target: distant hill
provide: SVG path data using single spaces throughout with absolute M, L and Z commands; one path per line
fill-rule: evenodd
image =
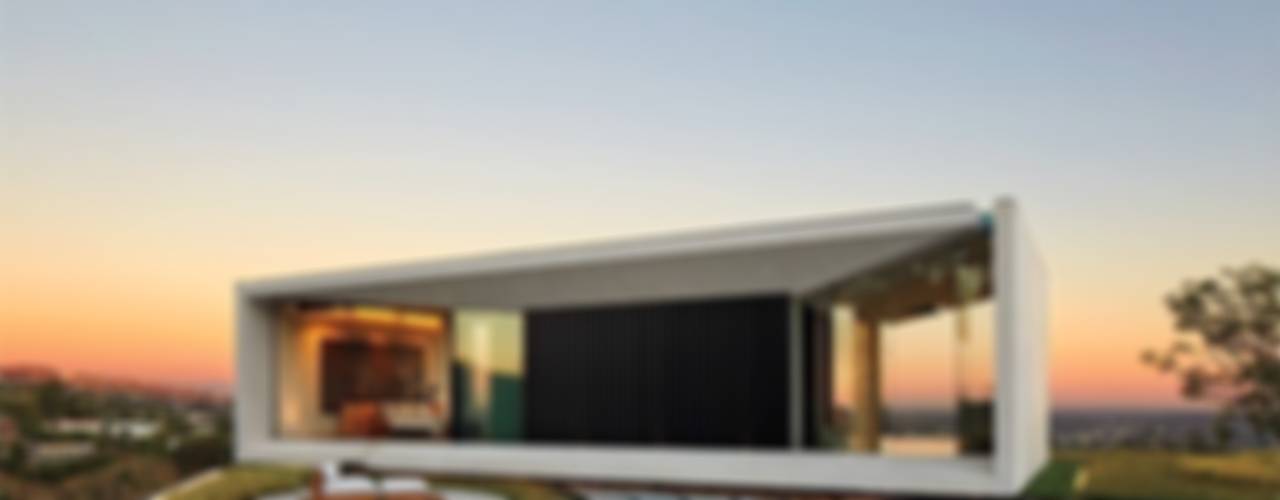
M 54 381 L 59 381 L 71 388 L 94 393 L 130 395 L 189 403 L 229 404 L 231 397 L 230 387 L 220 384 L 211 384 L 203 386 L 181 385 L 139 380 L 131 378 L 89 373 L 64 374 L 51 367 L 32 363 L 0 365 L 0 381 L 15 384 L 38 384 Z
M 36 384 L 60 379 L 62 375 L 56 370 L 47 366 L 35 364 L 10 364 L 8 365 L 0 365 L 0 381 L 15 383 L 21 383 Z

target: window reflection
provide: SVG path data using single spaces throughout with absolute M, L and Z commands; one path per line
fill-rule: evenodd
M 810 347 L 810 418 L 809 447 L 903 455 L 946 456 L 989 453 L 992 448 L 992 408 L 994 335 L 989 231 L 979 230 L 955 236 L 935 246 L 828 285 L 808 298 L 805 318 Z

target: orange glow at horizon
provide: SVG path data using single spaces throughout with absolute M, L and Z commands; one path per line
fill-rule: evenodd
M 30 230 L 24 243 L 3 249 L 7 263 L 0 288 L 0 364 L 29 363 L 49 365 L 69 373 L 84 372 L 179 384 L 229 384 L 234 380 L 232 284 L 242 274 L 265 274 L 277 269 L 321 267 L 331 263 L 377 261 L 378 245 L 299 250 L 291 260 L 269 259 L 256 252 L 238 252 L 228 243 L 189 244 L 184 241 L 166 241 L 149 233 L 116 235 L 106 230 L 85 229 L 82 234 L 50 233 L 52 225 Z M 1072 280 L 1072 275 L 1051 282 L 1052 399 L 1057 406 L 1116 406 L 1165 407 L 1184 406 L 1175 380 L 1137 362 L 1141 349 L 1160 346 L 1172 339 L 1168 318 L 1159 301 L 1159 295 L 1177 281 L 1173 278 L 1117 274 L 1107 287 Z M 907 400 L 924 400 L 940 396 L 922 377 L 902 377 L 901 395 Z M 443 247 L 447 250 L 510 246 L 497 238 Z M 78 252 L 88 241 L 102 242 L 90 252 Z M 522 239 L 536 241 L 532 228 Z M 920 367 L 908 360 L 906 373 Z
M 162 287 L 158 291 L 127 280 L 98 279 L 92 287 L 75 286 L 72 279 L 52 279 L 35 272 L 18 274 L 22 287 L 5 287 L 0 298 L 5 304 L 0 319 L 0 364 L 29 363 L 49 365 L 69 373 L 91 373 L 178 384 L 229 384 L 234 378 L 232 342 L 232 315 L 229 285 L 221 294 L 203 293 L 192 288 Z M 1159 346 L 1171 338 L 1168 325 L 1161 324 L 1163 310 L 1153 306 L 1147 320 L 1118 321 L 1113 318 L 1053 315 L 1052 397 L 1057 406 L 1117 406 L 1164 407 L 1185 405 L 1178 393 L 1177 381 L 1138 363 L 1138 355 L 1143 348 Z M 918 360 L 904 359 L 895 390 L 905 401 L 927 401 L 950 394 L 951 388 L 932 388 L 930 377 L 908 375 L 924 368 Z M 1141 332 L 1113 336 L 1108 331 Z

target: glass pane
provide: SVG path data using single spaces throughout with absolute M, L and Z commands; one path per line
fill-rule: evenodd
M 990 232 L 982 227 L 822 287 L 806 299 L 806 335 L 812 350 L 809 356 L 808 447 L 912 456 L 948 456 L 991 453 L 991 443 L 994 346 Z
M 278 351 L 278 429 L 282 435 L 294 437 L 324 437 L 429 436 L 443 433 L 448 424 L 448 349 L 444 315 L 435 311 L 363 306 L 342 306 L 295 304 L 285 310 Z
M 454 314 L 454 330 L 453 334 L 455 387 L 455 434 L 457 438 L 507 441 L 521 439 L 523 419 L 524 333 L 523 319 L 520 313 L 511 311 L 460 310 Z

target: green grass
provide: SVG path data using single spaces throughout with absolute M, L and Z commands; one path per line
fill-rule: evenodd
M 1107 450 L 1103 451 L 1064 451 L 1056 453 L 1053 461 L 1041 472 L 1023 494 L 1032 498 L 1141 499 L 1193 500 L 1202 499 L 1239 499 L 1280 500 L 1280 450 L 1213 454 L 1161 451 Z
M 1102 451 L 1064 451 L 1056 453 L 1052 462 L 1041 471 L 1024 492 L 1025 498 L 1056 499 L 1142 500 L 1149 499 L 1187 500 L 1211 499 L 1280 500 L 1280 450 L 1214 454 L 1202 454 L 1162 451 L 1106 450 Z M 170 500 L 231 500 L 250 499 L 262 494 L 301 487 L 305 484 L 310 469 L 272 465 L 236 465 L 225 469 L 218 478 L 172 496 Z M 432 476 L 430 480 L 436 488 L 477 490 L 492 493 L 514 500 L 563 500 L 568 498 L 562 490 L 538 482 L 514 480 L 500 481 L 464 479 Z
M 195 487 L 169 496 L 167 500 L 249 500 L 263 494 L 293 489 L 305 485 L 310 471 L 305 468 L 271 465 L 246 465 L 233 466 L 223 469 L 221 475 L 213 480 L 202 483 Z
M 439 478 L 432 478 L 431 483 L 433 488 L 467 490 L 474 490 L 497 495 L 510 500 L 571 500 L 573 497 L 562 490 L 543 483 L 523 480 L 506 480 L 498 481 L 475 479 Z
M 1054 460 L 1044 468 L 1024 491 L 1022 496 L 1027 498 L 1048 499 L 1069 498 L 1074 490 L 1074 482 L 1080 469 L 1077 463 L 1062 460 Z
M 248 500 L 264 494 L 285 491 L 305 486 L 310 473 L 309 468 L 257 464 L 253 465 L 237 465 L 225 468 L 217 478 L 199 484 L 193 488 L 169 495 L 166 500 Z M 570 498 L 559 490 L 547 485 L 529 481 L 511 480 L 494 481 L 473 479 L 434 477 L 429 478 L 433 488 L 477 490 L 514 500 L 566 500 Z

